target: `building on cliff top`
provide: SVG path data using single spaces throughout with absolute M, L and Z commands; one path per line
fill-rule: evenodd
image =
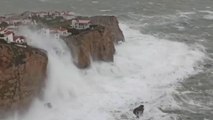
M 67 29 L 63 28 L 57 28 L 59 29 L 55 28 L 47 29 L 43 28 L 41 31 L 41 33 L 43 33 L 47 36 L 51 35 L 55 38 L 58 39 L 62 36 L 67 36 L 71 34 L 72 33 L 69 33 Z
M 21 47 L 26 47 L 26 38 L 23 36 L 16 36 L 14 32 L 7 29 L 1 29 L 0 32 L 0 39 L 1 39 L 8 43 L 14 43 L 19 46 L 21 45 Z
M 23 36 L 14 36 L 13 41 L 15 43 L 22 44 L 26 44 L 26 38 Z
M 11 31 L 7 31 L 7 29 L 4 34 L 4 40 L 8 43 L 14 42 L 14 38 L 13 40 L 15 33 Z
M 63 28 L 61 28 L 57 29 L 57 30 L 61 37 L 62 36 L 66 36 L 70 35 L 70 34 L 67 29 Z
M 81 30 L 90 28 L 91 22 L 89 19 L 72 19 L 71 23 L 71 27 L 75 29 Z

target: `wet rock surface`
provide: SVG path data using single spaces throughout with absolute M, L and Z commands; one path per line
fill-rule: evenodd
M 0 43 L 0 110 L 6 111 L 18 109 L 29 105 L 33 99 L 39 92 L 41 89 L 43 85 L 44 80 L 46 76 L 46 69 L 48 61 L 47 55 L 46 55 L 45 51 L 31 47 L 27 46 L 26 48 L 24 47 L 19 47 L 15 45 L 10 44 Z
M 97 26 L 97 27 L 91 30 L 85 31 L 79 34 L 70 36 L 65 40 L 68 46 L 71 50 L 74 62 L 79 68 L 86 68 L 90 66 L 91 60 L 98 61 L 113 61 L 115 52 L 115 47 L 112 39 L 111 38 L 112 35 L 110 31 L 104 27 L 102 26 Z
M 96 17 L 91 17 L 91 23 L 93 27 L 88 30 L 82 31 L 77 34 L 72 35 L 66 38 L 65 41 L 71 50 L 74 62 L 79 68 L 88 68 L 90 65 L 92 60 L 95 61 L 113 61 L 115 52 L 115 48 L 114 44 L 118 43 L 120 41 L 124 41 L 124 36 L 119 26 L 119 24 L 117 18 L 113 16 L 94 16 Z
M 110 39 L 114 41 L 116 43 L 118 43 L 120 41 L 124 41 L 125 39 L 122 31 L 119 26 L 119 23 L 116 17 L 114 16 L 96 16 L 89 18 L 91 19 L 91 23 L 95 25 L 100 25 L 106 27 L 106 29 L 109 29 L 107 30 L 111 32 L 111 34 Z

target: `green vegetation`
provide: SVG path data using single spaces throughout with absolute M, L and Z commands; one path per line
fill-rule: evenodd
M 4 22 L 3 21 L 0 25 L 1 28 L 5 28 L 9 26 L 8 23 Z
M 61 27 L 65 28 L 69 28 L 69 25 L 72 23 L 69 21 L 64 20 L 64 18 L 63 17 L 59 17 L 47 16 L 43 18 L 39 17 L 35 16 L 37 17 L 33 17 L 33 20 L 35 20 L 39 23 L 44 25 L 50 28 L 57 28 Z
M 7 44 L 7 42 L 5 40 L 1 39 L 0 38 L 0 43 Z

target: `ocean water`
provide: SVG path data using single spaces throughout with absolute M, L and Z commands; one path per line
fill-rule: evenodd
M 213 34 L 213 0 L 162 0 L 158 1 L 154 0 L 109 0 L 107 1 L 101 0 L 11 0 L 0 0 L 0 7 L 1 15 L 13 12 L 21 12 L 25 10 L 71 10 L 77 14 L 82 15 L 113 15 L 117 16 L 120 22 L 120 26 L 124 33 L 126 41 L 116 46 L 116 50 L 115 61 L 111 63 L 93 62 L 91 68 L 84 70 L 78 70 L 72 63 L 72 59 L 67 47 L 63 41 L 54 40 L 51 36 L 44 36 L 36 32 L 25 28 L 21 31 L 30 38 L 28 42 L 33 46 L 44 49 L 48 52 L 49 61 L 48 68 L 48 79 L 45 87 L 43 91 L 44 95 L 40 98 L 36 98 L 31 108 L 26 114 L 22 115 L 16 114 L 11 116 L 6 120 L 86 120 L 136 120 L 135 116 L 132 114 L 132 110 L 140 104 L 145 104 L 145 109 L 144 114 L 141 120 L 213 120 L 213 70 L 212 66 L 213 48 Z M 49 108 L 47 103 L 51 104 L 52 108 Z

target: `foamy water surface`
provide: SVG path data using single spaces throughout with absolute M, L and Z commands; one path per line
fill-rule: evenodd
M 29 43 L 34 46 L 40 48 L 45 49 L 48 53 L 49 62 L 48 67 L 48 78 L 44 92 L 44 96 L 35 100 L 30 110 L 25 115 L 21 116 L 17 115 L 7 119 L 9 120 L 89 120 L 132 120 L 136 119 L 132 113 L 132 109 L 141 104 L 145 104 L 145 110 L 142 119 L 151 120 L 170 120 L 172 115 L 168 114 L 162 112 L 162 109 L 170 107 L 179 107 L 173 99 L 171 94 L 177 91 L 175 89 L 178 82 L 201 71 L 199 66 L 205 58 L 205 55 L 201 46 L 195 45 L 187 45 L 184 43 L 176 42 L 157 38 L 150 35 L 142 35 L 139 31 L 131 29 L 126 25 L 120 24 L 125 36 L 126 41 L 116 46 L 116 53 L 114 61 L 109 63 L 97 62 L 92 63 L 91 68 L 84 70 L 79 70 L 73 65 L 70 53 L 64 42 L 56 40 L 50 36 L 43 36 L 35 32 L 28 30 L 24 30 L 24 33 L 27 34 L 30 39 Z M 47 107 L 46 103 L 51 103 L 52 108 Z

